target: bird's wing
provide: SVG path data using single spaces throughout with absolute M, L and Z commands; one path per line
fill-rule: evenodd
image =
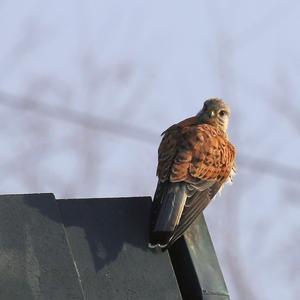
M 169 179 L 170 175 L 170 171 L 174 162 L 176 156 L 180 147 L 181 142 L 182 138 L 182 132 L 184 128 L 195 125 L 198 120 L 194 117 L 185 120 L 168 128 L 167 130 L 162 133 L 163 137 L 158 150 L 158 160 L 157 175 L 160 181 L 163 182 Z
M 172 236 L 168 243 L 168 247 L 170 247 L 187 229 L 201 213 L 218 192 L 222 185 L 220 182 L 215 182 L 208 188 L 203 191 L 197 191 L 196 189 L 192 196 L 188 197 L 182 214 L 180 220 L 179 224 L 178 224 L 173 232 Z
M 194 124 L 192 118 L 169 128 L 165 133 L 159 148 L 159 161 L 157 170 L 157 174 L 161 183 L 168 182 L 185 182 L 188 195 L 180 220 L 174 231 L 171 239 L 171 243 L 183 234 L 183 233 L 208 204 L 229 177 L 234 166 L 235 154 L 235 148 L 228 140 L 226 134 L 210 125 L 204 124 Z M 159 201 L 163 201 L 163 194 Z
M 217 184 L 203 181 L 201 185 L 197 183 L 197 187 L 185 182 L 179 182 L 173 183 L 168 181 L 162 182 L 159 181 L 156 189 L 152 206 L 150 238 L 151 244 L 168 244 L 170 240 L 174 240 L 178 238 L 193 221 L 195 216 L 197 216 L 206 206 L 217 191 L 216 188 Z

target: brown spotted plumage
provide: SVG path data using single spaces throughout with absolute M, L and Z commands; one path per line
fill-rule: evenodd
M 158 160 L 157 175 L 159 180 L 154 198 L 152 213 L 150 240 L 150 246 L 160 246 L 163 248 L 170 246 L 174 241 L 180 237 L 189 226 L 199 215 L 224 184 L 231 179 L 235 169 L 235 148 L 229 141 L 226 133 L 230 111 L 227 105 L 221 99 L 209 99 L 204 103 L 204 107 L 197 115 L 172 126 L 163 133 L 163 137 L 158 152 Z

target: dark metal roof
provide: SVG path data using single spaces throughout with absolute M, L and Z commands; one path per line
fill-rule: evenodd
M 38 299 L 49 300 L 144 299 L 201 299 L 210 300 L 229 299 L 225 284 L 215 254 L 204 219 L 199 219 L 195 225 L 189 230 L 184 239 L 180 239 L 170 251 L 172 264 L 168 252 L 154 251 L 147 248 L 151 197 L 96 199 L 80 199 L 56 200 L 52 194 L 30 194 L 28 195 L 10 195 L 0 196 L 0 299 L 19 300 L 33 300 Z

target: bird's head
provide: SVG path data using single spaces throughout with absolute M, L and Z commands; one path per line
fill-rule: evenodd
M 205 101 L 202 109 L 197 115 L 197 116 L 200 120 L 202 124 L 203 123 L 209 124 L 218 128 L 225 132 L 227 131 L 228 124 L 230 115 L 230 110 L 228 106 L 223 100 L 215 98 L 211 99 L 209 99 Z

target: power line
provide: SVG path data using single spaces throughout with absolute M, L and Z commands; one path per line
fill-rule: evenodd
M 30 98 L 14 96 L 0 91 L 0 105 L 19 110 L 26 111 L 64 122 L 69 123 L 86 128 L 119 136 L 141 142 L 153 145 L 158 145 L 160 137 L 159 134 L 148 129 L 143 128 L 126 123 L 119 120 L 113 120 L 95 116 L 90 114 L 79 112 L 70 108 L 60 106 L 56 106 L 36 101 Z M 252 157 L 248 155 L 238 153 L 238 166 L 249 170 L 253 172 L 265 173 L 284 180 L 295 182 L 299 182 L 300 178 L 300 169 L 288 166 L 272 161 Z

